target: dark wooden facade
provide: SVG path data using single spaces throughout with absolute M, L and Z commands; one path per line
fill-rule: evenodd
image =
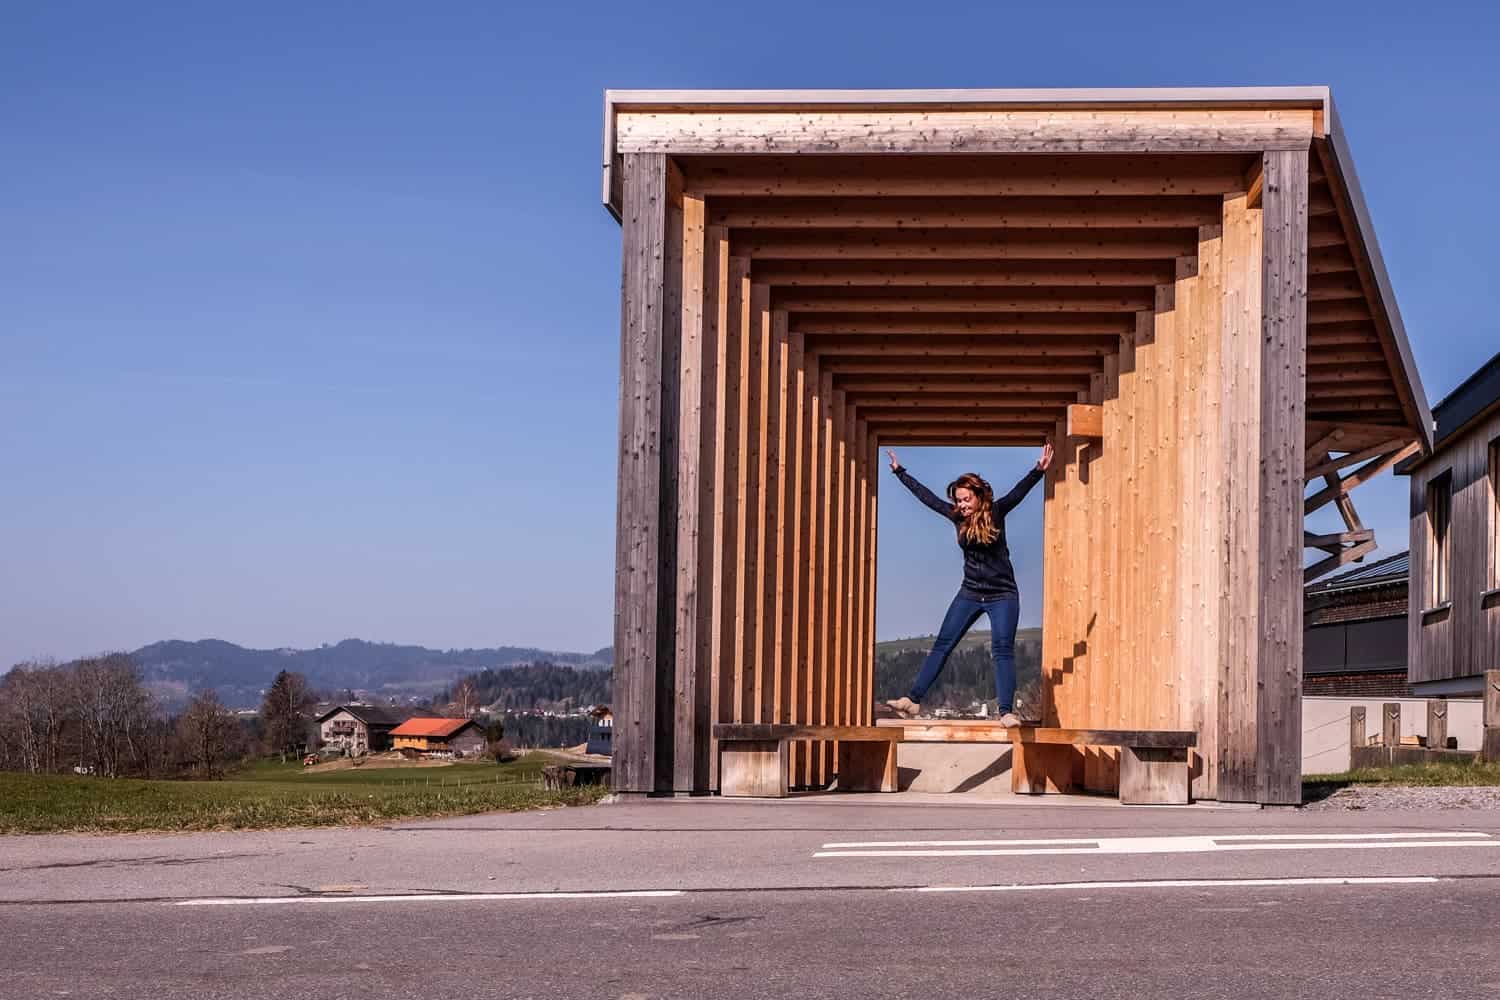
M 1499 354 L 1434 408 L 1438 436 L 1432 455 L 1404 470 L 1410 475 L 1410 536 L 1412 575 L 1409 622 L 1410 678 L 1419 694 L 1480 694 L 1485 670 L 1500 669 L 1500 358 Z
M 1192 730 L 1196 795 L 1265 803 L 1299 802 L 1303 578 L 1360 557 L 1374 545 L 1348 500 L 1351 488 L 1429 444 L 1427 406 L 1326 89 L 1206 91 L 609 93 L 606 98 L 605 199 L 624 231 L 615 690 L 615 787 L 625 793 L 710 792 L 717 786 L 713 724 L 863 725 L 870 723 L 880 445 L 1036 445 L 1052 439 L 1059 453 L 1045 484 L 1044 723 L 1064 728 Z M 803 741 L 794 750 L 791 783 L 818 786 L 833 778 L 838 758 L 828 741 Z M 1088 748 L 1082 781 L 1103 791 L 1119 780 L 1115 748 Z M 1337 503 L 1348 531 L 1308 537 L 1303 514 Z M 1326 555 L 1306 569 L 1305 547 Z

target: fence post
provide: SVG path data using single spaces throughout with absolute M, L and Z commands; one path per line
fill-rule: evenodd
M 1442 750 L 1446 748 L 1447 740 L 1447 719 L 1448 707 L 1445 700 L 1439 699 L 1432 699 L 1427 702 L 1427 747 L 1431 749 Z
M 1401 707 L 1399 703 L 1384 703 L 1383 708 L 1382 731 L 1382 744 L 1389 748 L 1400 747 L 1400 723 Z
M 1366 710 L 1364 706 L 1352 706 L 1350 710 L 1350 748 L 1358 748 L 1366 746 Z
M 1488 670 L 1485 674 L 1484 681 L 1482 758 L 1488 761 L 1500 762 L 1500 670 Z

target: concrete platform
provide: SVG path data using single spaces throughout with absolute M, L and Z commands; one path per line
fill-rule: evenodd
M 1013 798 L 1010 775 L 1012 755 L 1011 746 L 996 744 L 967 744 L 903 743 L 898 746 L 898 787 L 904 792 L 947 794 L 960 793 L 979 798 Z

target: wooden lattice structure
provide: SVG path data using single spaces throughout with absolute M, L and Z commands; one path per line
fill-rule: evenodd
M 626 792 L 707 792 L 716 786 L 712 722 L 870 723 L 879 445 L 1058 445 L 1045 487 L 1044 708 L 1049 725 L 1196 730 L 1196 795 L 1277 804 L 1299 801 L 1302 579 L 1365 554 L 1372 540 L 1348 500 L 1350 488 L 1430 442 L 1430 416 L 1328 92 L 1320 88 L 1201 91 L 608 93 L 604 198 L 623 226 L 622 392 L 614 708 L 616 788 Z M 793 761 L 793 783 L 826 783 L 837 760 L 828 744 L 805 743 Z M 1307 537 L 1303 515 L 1338 502 L 1347 531 Z M 1105 790 L 1115 782 L 1111 750 L 1086 752 L 1086 783 Z M 1304 546 L 1325 551 L 1325 565 L 1305 569 Z

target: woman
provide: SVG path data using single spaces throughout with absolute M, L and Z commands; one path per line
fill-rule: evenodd
M 1014 711 L 1016 680 L 1014 642 L 1019 616 L 1019 594 L 1006 542 L 1004 519 L 1042 478 L 1052 459 L 1053 449 L 1049 441 L 1043 448 L 1038 462 L 1005 497 L 995 501 L 991 485 L 975 473 L 966 473 L 947 486 L 948 503 L 942 500 L 905 470 L 892 450 L 887 449 L 892 471 L 921 502 L 954 524 L 964 557 L 964 575 L 961 587 L 946 614 L 935 643 L 913 685 L 909 696 L 887 701 L 887 706 L 906 717 L 918 717 L 924 696 L 936 680 L 957 643 L 983 612 L 990 616 L 991 645 L 1000 723 L 1008 728 L 1024 724 Z

